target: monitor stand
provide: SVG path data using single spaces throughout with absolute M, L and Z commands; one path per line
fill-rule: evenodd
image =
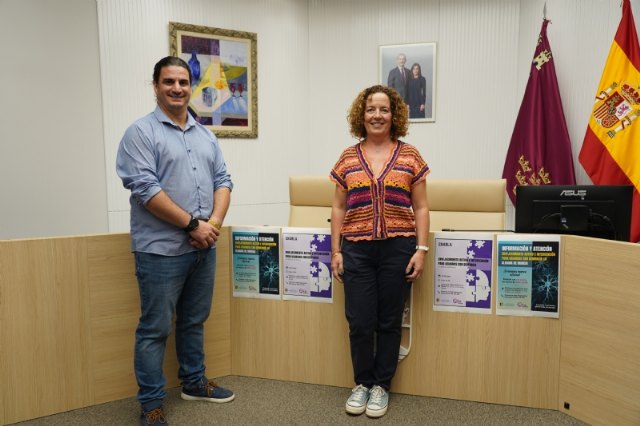
M 562 231 L 587 232 L 590 228 L 591 211 L 588 206 L 584 205 L 573 204 L 571 205 L 561 205 L 561 213 L 560 224 Z

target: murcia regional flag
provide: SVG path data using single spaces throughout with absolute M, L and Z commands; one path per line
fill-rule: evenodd
M 609 53 L 596 95 L 593 110 L 579 156 L 579 160 L 594 184 L 630 184 L 634 186 L 631 232 L 631 241 L 640 241 L 640 120 L 636 120 L 640 114 L 640 50 L 633 16 L 629 0 L 623 0 L 622 17 Z
M 546 34 L 549 21 L 544 18 L 530 69 L 528 82 L 515 124 L 505 161 L 502 177 L 507 180 L 507 192 L 514 205 L 516 186 L 523 185 L 576 184 L 570 141 L 562 106 L 550 45 Z

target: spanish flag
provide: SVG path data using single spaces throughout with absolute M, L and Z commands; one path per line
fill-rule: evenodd
M 631 231 L 631 241 L 636 242 L 640 240 L 640 122 L 637 118 L 640 114 L 640 50 L 632 12 L 629 0 L 623 0 L 622 9 L 622 17 L 609 53 L 596 95 L 593 109 L 579 156 L 579 160 L 594 184 L 634 185 Z
M 530 69 L 529 77 L 520 109 L 518 114 L 505 160 L 502 177 L 507 180 L 507 192 L 514 205 L 516 187 L 522 185 L 557 185 L 564 184 L 571 185 L 576 183 L 570 140 L 566 124 L 550 45 L 547 36 L 547 27 L 550 21 L 544 18 Z

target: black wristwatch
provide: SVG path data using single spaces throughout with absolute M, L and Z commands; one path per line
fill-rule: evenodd
M 199 225 L 199 220 L 191 216 L 191 218 L 187 226 L 184 228 L 182 229 L 187 233 L 189 233 L 196 229 Z

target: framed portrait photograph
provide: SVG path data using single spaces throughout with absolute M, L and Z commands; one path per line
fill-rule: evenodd
M 206 126 L 219 138 L 258 138 L 257 91 L 257 37 L 255 33 L 170 22 L 169 26 L 170 40 L 170 55 L 182 58 L 190 67 L 192 75 L 192 94 L 189 110 L 198 122 Z
M 392 87 L 398 91 L 405 101 L 409 108 L 410 122 L 435 122 L 436 74 L 436 42 L 422 43 L 379 46 L 379 78 L 380 84 Z

